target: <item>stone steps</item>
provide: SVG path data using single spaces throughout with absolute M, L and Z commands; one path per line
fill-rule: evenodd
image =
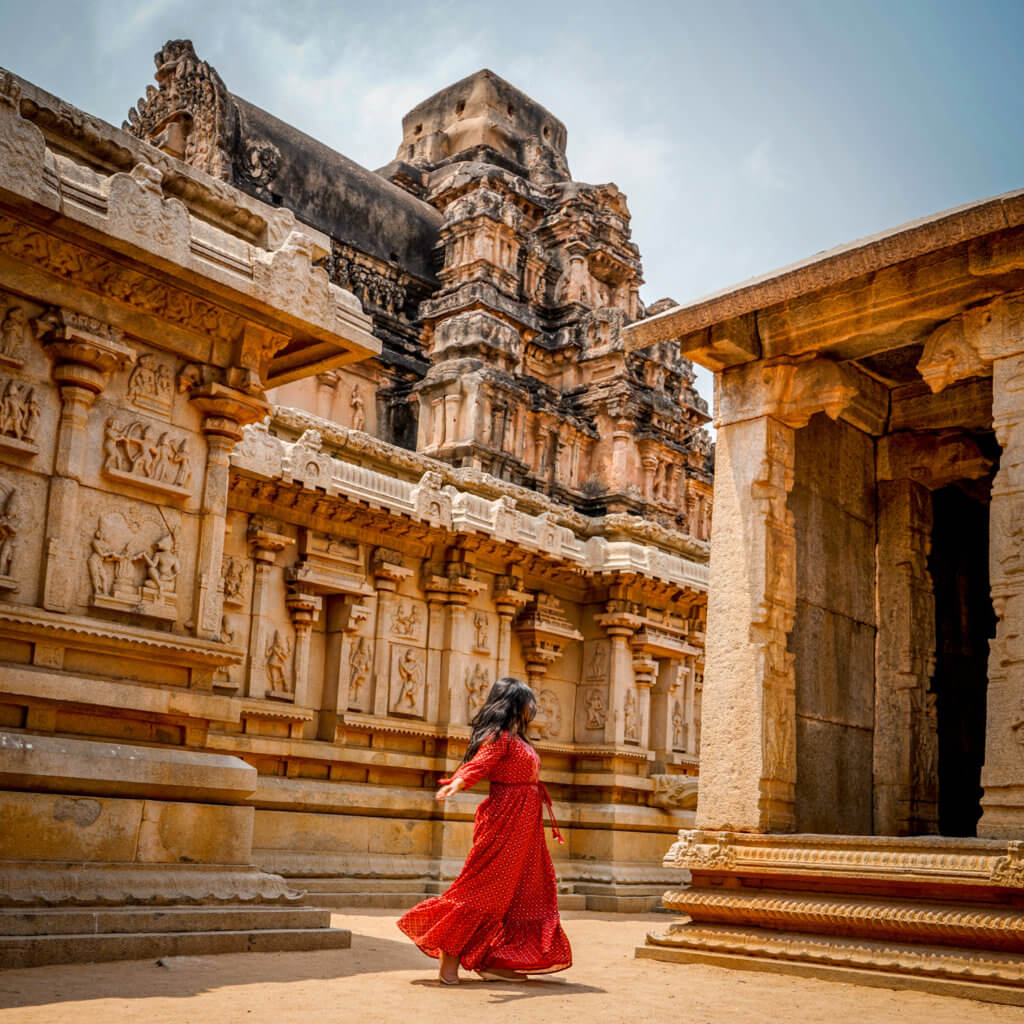
M 424 892 L 422 886 L 418 892 L 396 891 L 309 891 L 303 898 L 303 904 L 311 908 L 315 907 L 337 909 L 371 908 L 405 910 L 436 894 Z M 590 897 L 579 894 L 558 894 L 559 911 L 572 911 L 590 909 L 589 904 Z M 294 884 L 299 888 L 304 887 L 305 881 L 294 880 Z
M 283 906 L 188 906 L 112 908 L 96 907 L 4 909 L 0 914 L 0 968 L 30 967 L 77 962 L 91 962 L 245 952 L 305 951 L 348 948 L 351 944 L 351 932 L 330 927 L 329 909 L 292 904 Z

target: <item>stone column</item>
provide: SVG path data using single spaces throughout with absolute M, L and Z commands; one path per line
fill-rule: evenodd
M 395 595 L 399 583 L 413 573 L 402 565 L 402 556 L 399 552 L 378 547 L 374 552 L 372 562 L 372 572 L 377 593 L 374 643 L 373 714 L 379 717 L 387 717 L 390 676 L 390 645 L 388 641 L 389 632 L 395 609 Z
M 61 411 L 57 431 L 54 471 L 50 483 L 46 525 L 45 561 L 42 605 L 51 611 L 68 612 L 72 606 L 80 561 L 78 541 L 79 488 L 84 474 L 88 444 L 88 413 L 96 398 L 104 389 L 112 370 L 129 366 L 135 359 L 135 350 L 123 343 L 121 332 L 90 318 L 56 308 L 35 321 L 45 348 L 54 361 L 53 376 L 60 393 Z
M 978 837 L 1024 839 L 1024 554 L 1024 394 L 1018 384 L 1024 374 L 1024 355 L 1016 354 L 994 360 L 993 403 L 993 423 L 1002 451 L 999 469 L 993 482 L 990 512 L 990 584 L 997 621 L 995 637 L 990 644 L 987 698 L 985 762 L 982 771 L 982 816 L 978 825 Z M 1024 316 L 1020 317 L 1010 341 L 1018 348 L 1024 340 Z
M 322 597 L 300 590 L 292 590 L 285 599 L 295 633 L 294 668 L 294 684 L 293 688 L 294 702 L 298 707 L 306 707 L 310 705 L 309 659 L 310 635 L 322 605 Z
M 269 409 L 266 403 L 254 397 L 213 382 L 194 395 L 191 401 L 203 416 L 202 429 L 207 441 L 207 454 L 201 504 L 201 518 L 195 575 L 194 612 L 197 636 L 211 640 L 220 640 L 223 611 L 223 592 L 221 578 L 229 483 L 229 462 L 231 450 L 242 437 L 242 427 L 263 418 Z
M 685 706 L 685 696 L 682 692 L 681 680 L 684 676 L 681 660 L 674 658 L 663 658 L 658 661 L 657 679 L 650 693 L 650 724 L 649 745 L 655 754 L 655 771 L 663 770 L 671 760 L 675 746 L 673 741 L 674 727 L 674 705 L 677 700 Z
M 425 720 L 429 722 L 441 722 L 441 705 L 442 675 L 448 627 L 446 609 L 446 593 L 435 589 L 425 589 L 428 606 L 426 667 L 426 689 Z
M 318 726 L 318 738 L 330 742 L 337 742 L 338 728 L 350 703 L 350 686 L 352 674 L 352 656 L 354 645 L 359 643 L 360 628 L 370 615 L 371 609 L 357 598 L 347 596 L 328 600 L 326 625 L 327 633 L 327 644 L 324 689 Z M 370 686 L 369 672 L 362 685 Z
M 935 604 L 927 563 L 932 525 L 931 495 L 925 486 L 907 479 L 878 481 L 877 593 L 886 597 L 879 607 L 879 628 L 876 649 L 876 672 L 873 765 L 873 827 L 876 834 L 899 836 L 934 830 L 937 809 L 933 795 L 929 829 L 915 812 L 915 776 L 926 774 L 915 770 L 916 763 L 930 762 L 932 789 L 936 784 L 937 737 L 934 730 L 934 696 L 927 693 L 934 665 L 935 639 Z M 932 712 L 930 730 L 922 707 L 931 696 Z
M 509 675 L 511 668 L 511 653 L 512 623 L 518 613 L 530 601 L 530 595 L 522 589 L 522 580 L 512 575 L 506 575 L 496 578 L 493 597 L 499 618 L 497 654 L 497 677 L 501 678 Z
M 636 741 L 641 748 L 650 746 L 651 718 L 651 691 L 658 673 L 658 665 L 656 659 L 635 651 L 633 657 L 633 670 L 636 690 L 639 733 Z
M 294 542 L 292 538 L 277 532 L 262 518 L 254 518 L 250 521 L 248 536 L 253 549 L 254 575 L 252 596 L 247 695 L 259 699 L 264 698 L 268 690 L 266 658 L 268 648 L 272 643 L 276 628 L 271 601 L 272 570 L 278 553 Z
M 622 601 L 613 601 L 608 603 L 611 610 L 605 614 L 596 616 L 595 621 L 603 628 L 610 639 L 609 682 L 609 712 L 606 718 L 604 742 L 621 746 L 625 741 L 625 705 L 628 693 L 633 690 L 634 682 L 633 655 L 630 646 L 630 640 L 640 623 L 638 617 L 630 613 Z
M 467 562 L 450 560 L 446 567 L 447 576 L 443 578 L 446 614 L 445 640 L 441 656 L 438 720 L 446 723 L 465 724 L 467 720 L 467 706 L 465 684 L 466 671 L 470 664 L 469 652 L 473 647 L 473 627 L 468 607 L 470 600 L 481 592 L 485 584 L 475 579 L 475 571 Z M 443 582 L 435 578 L 428 588 L 439 593 Z

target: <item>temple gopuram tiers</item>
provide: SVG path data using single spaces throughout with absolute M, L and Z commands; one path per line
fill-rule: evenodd
M 437 805 L 435 784 L 462 759 L 472 718 L 499 675 L 526 678 L 539 696 L 532 733 L 567 844 L 553 849 L 563 905 L 603 910 L 649 909 L 687 872 L 661 860 L 679 829 L 694 827 L 700 753 L 713 453 L 692 366 L 672 337 L 628 352 L 627 331 L 675 303 L 641 304 L 641 264 L 621 191 L 570 180 L 562 122 L 490 71 L 477 72 L 407 113 L 396 160 L 371 172 L 235 95 L 185 40 L 158 52 L 156 82 L 118 130 L 6 72 L 0 72 L 0 818 L 0 965 L 22 965 L 217 951 L 345 947 L 349 933 L 329 927 L 330 906 L 406 906 L 448 885 L 469 847 L 478 792 Z

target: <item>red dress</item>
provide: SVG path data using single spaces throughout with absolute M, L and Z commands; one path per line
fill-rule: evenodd
M 545 843 L 542 814 L 544 802 L 550 806 L 545 787 L 539 781 L 539 757 L 532 747 L 519 737 L 504 733 L 482 745 L 473 758 L 456 771 L 467 789 L 484 777 L 491 779 L 491 791 L 476 812 L 472 846 L 461 873 L 443 895 L 424 900 L 398 920 L 398 925 L 427 955 L 438 958 L 442 951 L 458 955 L 461 965 L 468 970 L 507 969 L 530 973 L 552 973 L 572 966 L 570 943 L 559 922 L 554 868 Z

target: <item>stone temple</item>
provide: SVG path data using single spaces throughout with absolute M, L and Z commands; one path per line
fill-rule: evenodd
M 446 886 L 468 848 L 477 795 L 435 805 L 433 785 L 461 759 L 471 718 L 498 674 L 526 677 L 540 697 L 533 733 L 568 844 L 553 849 L 564 905 L 609 911 L 665 906 L 679 917 L 652 932 L 639 957 L 755 968 L 1024 1004 L 1024 192 L 988 199 L 859 241 L 685 306 L 640 301 L 641 265 L 621 191 L 571 179 L 563 124 L 493 72 L 480 71 L 425 100 L 405 116 L 395 160 L 372 173 L 235 95 L 184 40 L 157 53 L 156 80 L 119 130 L 7 73 L 0 74 L 0 918 L 0 964 L 23 965 L 197 952 L 345 947 L 349 934 L 329 926 L 329 907 L 407 905 Z M 713 453 L 691 360 L 715 371 L 717 439 Z
M 625 329 L 673 303 L 641 304 L 641 263 L 621 191 L 573 181 L 565 160 L 566 128 L 544 108 L 488 70 L 479 72 L 427 99 L 405 116 L 395 161 L 373 173 L 235 95 L 184 40 L 157 53 L 156 82 L 116 129 L 6 72 L 0 76 L 0 820 L 0 964 L 23 965 L 182 953 L 346 946 L 349 933 L 328 927 L 330 906 L 407 906 L 448 885 L 468 849 L 478 794 L 436 805 L 436 780 L 456 767 L 491 681 L 507 673 L 528 679 L 540 697 L 533 732 L 567 845 L 553 847 L 564 905 L 602 910 L 650 909 L 687 871 L 661 862 L 679 829 L 695 825 L 712 487 L 708 411 L 676 339 L 628 352 Z

